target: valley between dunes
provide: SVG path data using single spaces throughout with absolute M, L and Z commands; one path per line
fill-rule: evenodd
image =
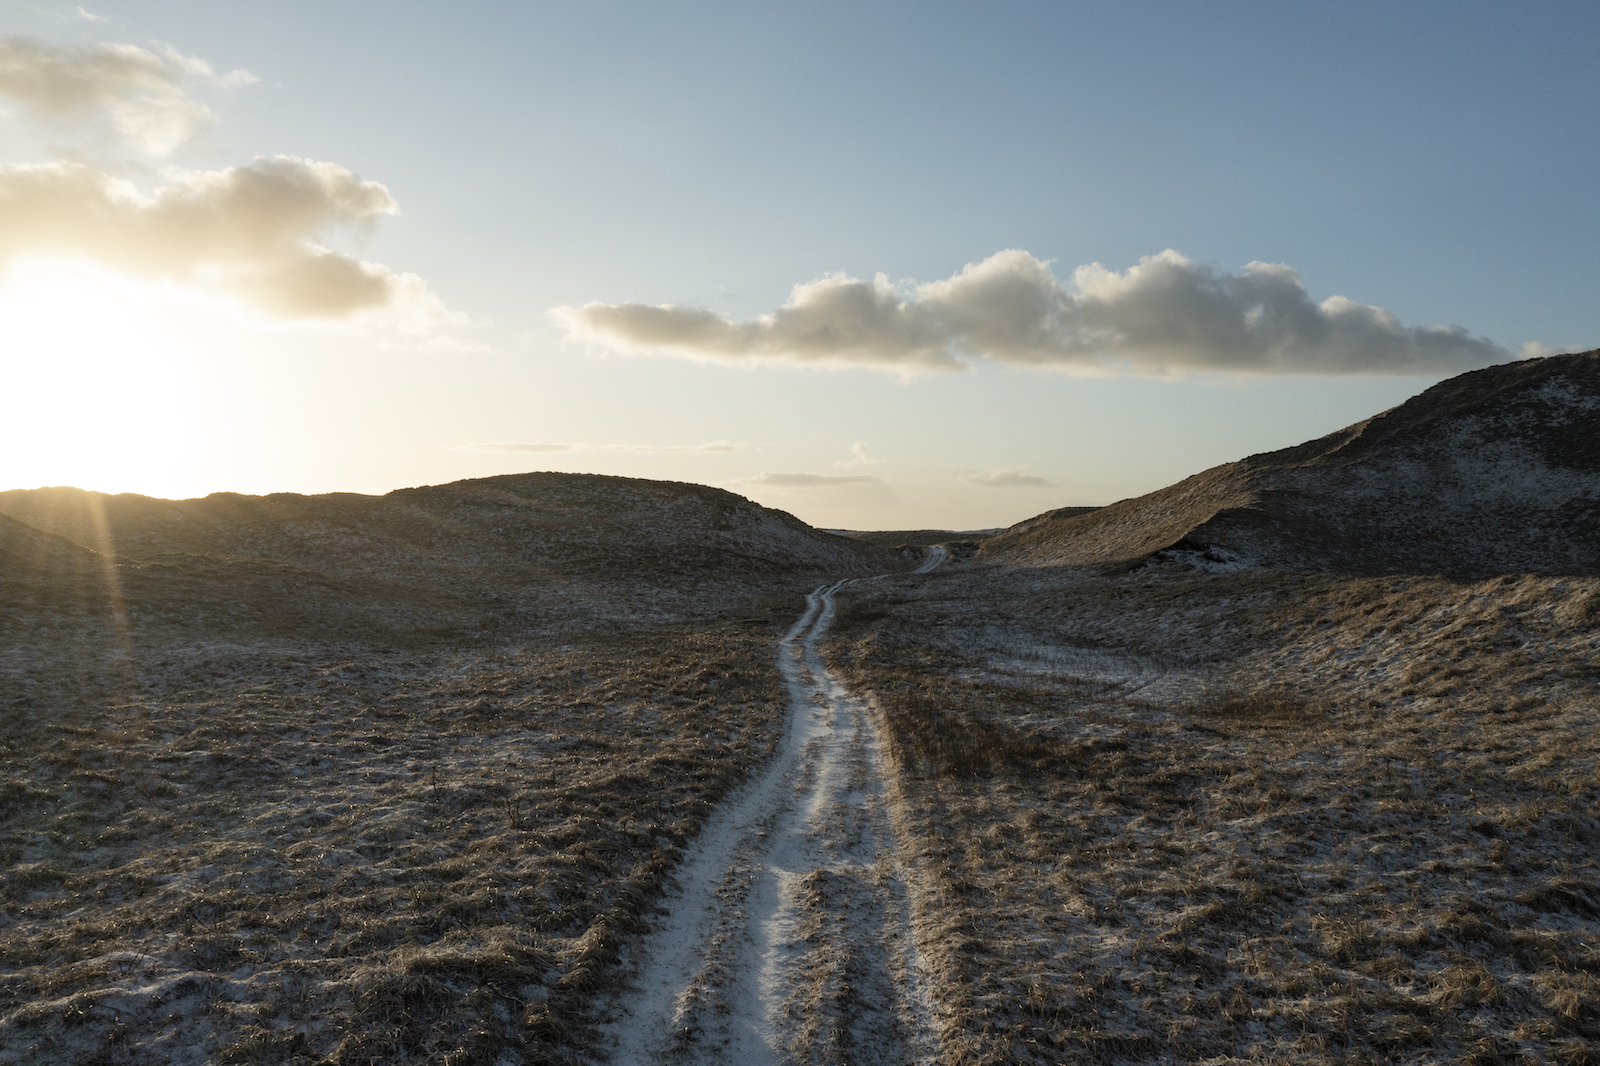
M 365 496 L 231 496 L 173 501 L 54 488 L 0 494 L 0 1063 L 1231 1062 L 1596 1063 L 1600 1055 L 1600 353 L 1510 363 L 1459 377 L 1336 435 L 1204 472 L 1144 498 L 1043 514 L 992 536 L 943 533 L 832 535 L 717 488 L 537 472 Z

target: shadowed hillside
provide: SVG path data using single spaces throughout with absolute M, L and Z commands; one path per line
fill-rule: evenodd
M 1432 573 L 1473 579 L 1499 573 L 1600 574 L 1600 351 L 1499 365 L 1452 378 L 1389 411 L 1317 440 L 1210 469 L 1162 490 L 1081 515 L 1065 509 L 1030 519 L 985 542 L 979 556 L 997 562 L 1054 565 L 1136 561 L 1159 551 L 1206 568 L 1259 565 L 1361 574 Z
M 391 636 L 585 628 L 649 617 L 703 614 L 762 585 L 803 588 L 828 577 L 893 568 L 893 554 L 813 530 L 788 514 L 764 508 L 725 491 L 698 485 L 540 472 L 400 490 L 380 497 L 353 494 L 244 496 L 228 493 L 178 501 L 59 488 L 0 492 L 0 550 L 7 562 L 0 580 L 9 603 L 79 599 L 82 607 L 119 600 L 149 621 L 264 633 Z

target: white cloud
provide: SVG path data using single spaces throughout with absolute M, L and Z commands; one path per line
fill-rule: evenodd
M 964 475 L 961 480 L 970 485 L 992 488 L 1026 488 L 1039 489 L 1056 487 L 1055 483 L 1043 477 L 1025 474 L 1013 468 L 1003 468 Z
M 740 479 L 739 484 L 785 488 L 821 488 L 855 484 L 883 484 L 879 478 L 869 475 L 830 475 L 796 472 L 788 473 L 764 472 L 749 478 Z
M 190 96 L 185 84 L 194 81 L 225 89 L 259 80 L 243 69 L 219 76 L 203 58 L 186 56 L 163 44 L 153 50 L 131 45 L 106 42 L 90 46 L 56 46 L 26 36 L 0 35 L 0 94 L 17 101 L 32 118 L 54 127 L 76 123 L 105 123 L 126 144 L 153 156 L 165 156 L 180 144 L 199 138 L 215 119 L 210 109 Z M 92 22 L 103 19 L 80 8 L 79 15 Z
M 882 275 L 870 282 L 839 275 L 795 286 L 788 304 L 753 321 L 737 322 L 705 309 L 625 304 L 554 308 L 551 314 L 574 338 L 621 351 L 661 351 L 695 358 L 739 362 L 758 360 L 881 367 L 906 373 L 968 369 L 970 359 L 1102 373 L 1168 374 L 1207 371 L 1255 374 L 1423 373 L 1452 372 L 1512 359 L 1509 350 L 1457 327 L 1406 327 L 1389 311 L 1336 296 L 1315 303 L 1296 272 L 1284 265 L 1252 262 L 1236 274 L 1220 273 L 1168 249 L 1120 273 L 1092 264 L 1075 269 L 1069 285 L 1057 280 L 1048 263 L 1020 250 L 1008 249 L 939 282 L 897 287 Z
M 867 453 L 867 442 L 857 441 L 851 444 L 850 449 L 852 456 L 851 460 L 836 461 L 832 464 L 836 468 L 866 467 L 880 463 L 884 460 L 870 458 Z
M 0 166 L 0 268 L 28 255 L 80 257 L 133 276 L 166 279 L 229 295 L 267 314 L 288 319 L 334 319 L 381 311 L 403 333 L 419 333 L 460 322 L 415 274 L 403 274 L 326 248 L 319 240 L 338 230 L 369 231 L 381 216 L 398 213 L 388 189 L 334 164 L 281 156 L 219 171 L 168 171 L 163 185 L 146 197 L 129 183 L 78 163 Z
M 665 306 L 589 304 L 581 308 L 556 308 L 551 314 L 575 336 L 624 351 L 660 350 L 702 358 L 733 361 L 764 359 L 835 365 L 867 364 L 908 370 L 962 369 L 964 365 L 948 351 L 949 342 L 922 306 L 903 300 L 883 275 L 871 283 L 836 275 L 794 288 L 789 304 L 752 322 L 735 322 L 709 310 Z
M 108 16 L 101 15 L 93 13 L 87 10 L 83 6 L 78 6 L 76 10 L 80 18 L 91 23 L 98 23 L 108 21 Z

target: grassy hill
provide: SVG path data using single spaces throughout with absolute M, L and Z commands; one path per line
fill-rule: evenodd
M 1202 567 L 1261 566 L 1358 574 L 1411 573 L 1480 577 L 1501 573 L 1600 574 L 1600 410 L 1600 351 L 1506 364 L 1462 375 L 1441 383 L 1404 404 L 1316 441 L 1215 467 L 1156 492 L 1081 514 L 1051 512 L 1018 524 L 984 543 L 979 557 L 1014 563 L 1061 565 L 1135 562 L 1160 551 Z
M 561 474 L 524 474 L 365 496 L 229 495 L 177 501 L 59 489 L 0 492 L 0 1063 L 570 1061 L 584 1045 L 592 994 L 608 980 L 618 939 L 639 926 L 663 879 L 712 806 L 775 748 L 788 711 L 773 645 L 819 582 L 903 566 L 892 553 L 812 530 L 791 516 L 705 486 Z

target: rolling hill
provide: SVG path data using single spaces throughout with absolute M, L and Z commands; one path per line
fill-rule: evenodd
M 1158 554 L 1209 569 L 1260 566 L 1366 575 L 1412 573 L 1478 578 L 1500 573 L 1597 574 L 1600 568 L 1600 358 L 1600 350 L 1499 365 L 1451 378 L 1390 410 L 1317 440 L 1212 468 L 1162 490 L 1085 513 L 1071 507 L 1023 521 L 984 543 L 979 559 L 1033 565 L 1133 563 Z
M 352 494 L 247 496 L 229 493 L 178 501 L 57 488 L 0 492 L 0 551 L 7 563 L 0 578 L 8 603 L 77 600 L 84 606 L 118 599 L 146 620 L 264 633 L 386 636 L 457 636 L 501 630 L 549 631 L 600 626 L 641 618 L 693 616 L 766 587 L 805 588 L 828 577 L 896 568 L 892 553 L 811 529 L 799 520 L 722 490 L 687 484 L 574 474 L 532 473 L 399 490 L 380 497 Z

